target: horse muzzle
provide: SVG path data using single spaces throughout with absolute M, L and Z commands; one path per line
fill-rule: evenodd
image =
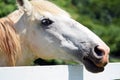
M 109 61 L 109 56 L 108 55 L 110 51 L 109 47 L 105 46 L 103 46 L 97 45 L 99 46 L 96 46 L 92 49 L 90 55 L 89 53 L 87 57 L 86 55 L 83 59 L 83 64 L 85 65 L 86 69 L 94 73 L 101 72 L 103 71 L 105 66 Z

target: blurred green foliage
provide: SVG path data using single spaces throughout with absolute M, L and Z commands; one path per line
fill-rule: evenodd
M 49 0 L 60 6 L 60 7 L 64 9 L 72 15 L 72 17 L 81 23 L 89 28 L 99 36 L 110 46 L 111 50 L 111 55 L 118 57 L 120 57 L 120 0 Z M 16 9 L 16 4 L 15 0 L 0 0 L 0 17 L 2 17 L 6 15 Z
M 16 4 L 15 0 L 0 0 L 0 17 L 2 17 L 8 14 L 12 11 L 16 9 L 16 7 L 15 2 Z

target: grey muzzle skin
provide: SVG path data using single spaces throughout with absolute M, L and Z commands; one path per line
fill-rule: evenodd
M 84 47 L 80 46 L 79 50 L 73 50 L 71 51 L 70 49 L 66 49 L 67 52 L 71 53 L 71 55 L 75 57 L 75 58 L 78 63 L 82 62 L 85 66 L 87 70 L 91 72 L 96 73 L 104 71 L 104 66 L 108 63 L 105 63 L 103 67 L 99 67 L 95 64 L 101 64 L 101 61 L 104 55 L 104 53 L 96 47 L 99 45 L 96 46 L 92 48 L 94 49 L 90 48 L 85 47 L 87 48 L 82 48 Z M 79 61 L 81 62 L 78 62 Z

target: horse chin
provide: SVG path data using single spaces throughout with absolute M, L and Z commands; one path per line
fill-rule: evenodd
M 91 73 L 96 73 L 103 72 L 104 71 L 104 67 L 99 67 L 95 65 L 95 63 L 90 60 L 91 59 L 85 58 L 83 62 L 83 63 L 88 71 L 93 72 Z

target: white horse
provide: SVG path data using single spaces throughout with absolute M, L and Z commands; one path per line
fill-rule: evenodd
M 13 65 L 19 66 L 26 65 L 31 65 L 34 60 L 38 58 L 47 59 L 60 59 L 66 61 L 74 61 L 80 63 L 82 62 L 85 65 L 86 69 L 92 72 L 100 72 L 104 70 L 104 66 L 108 63 L 109 59 L 108 58 L 110 49 L 109 48 L 100 38 L 93 33 L 87 28 L 71 18 L 69 14 L 52 3 L 46 0 L 34 0 L 30 1 L 26 0 L 17 0 L 17 2 L 19 9 L 15 11 L 6 17 L 7 18 L 11 21 L 13 22 L 15 30 L 16 30 L 16 35 L 19 35 L 20 40 L 16 39 L 20 42 L 21 50 L 19 46 L 18 48 L 20 49 L 17 49 L 15 54 L 10 53 L 13 55 L 17 54 L 21 52 L 22 53 L 19 58 L 14 56 Z M 9 60 L 6 63 L 6 58 L 5 60 L 3 56 L 0 56 L 0 66 L 8 66 Z M 0 48 L 2 53 L 0 53 L 0 55 L 2 55 L 5 51 L 1 48 Z

